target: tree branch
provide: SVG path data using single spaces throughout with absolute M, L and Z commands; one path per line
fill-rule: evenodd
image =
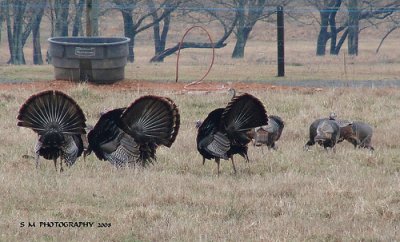
M 380 42 L 380 43 L 377 49 L 376 48 L 376 53 L 378 53 L 385 39 L 395 30 L 399 28 L 399 26 L 395 26 L 391 28 L 385 35 Z
M 238 19 L 238 15 L 236 14 L 233 22 L 229 29 L 227 29 L 222 37 L 216 42 L 215 42 L 213 46 L 211 43 L 204 43 L 186 42 L 182 42 L 181 47 L 181 49 L 190 48 L 222 48 L 226 46 L 225 40 L 230 36 L 234 29 L 236 25 Z M 159 54 L 151 58 L 150 62 L 158 62 L 162 59 L 178 51 L 180 43 L 177 43 L 176 45 L 172 47 L 165 50 Z M 225 26 L 224 29 L 226 29 Z

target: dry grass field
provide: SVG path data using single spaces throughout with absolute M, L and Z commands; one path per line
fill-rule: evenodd
M 209 161 L 203 166 L 195 144 L 196 131 L 194 125 L 195 120 L 205 118 L 208 112 L 227 103 L 231 99 L 227 92 L 200 93 L 201 95 L 157 90 L 149 91 L 104 90 L 85 84 L 62 90 L 74 98 L 85 112 L 89 123 L 93 124 L 98 119 L 98 113 L 106 107 L 111 108 L 127 105 L 140 96 L 148 93 L 168 96 L 175 100 L 181 111 L 181 127 L 177 140 L 170 149 L 162 148 L 157 150 L 158 163 L 145 169 L 115 169 L 107 162 L 98 160 L 92 155 L 85 163 L 81 157 L 74 166 L 61 174 L 55 172 L 52 162 L 43 160 L 39 170 L 35 169 L 33 160 L 22 155 L 32 155 L 36 136 L 31 130 L 16 127 L 16 116 L 19 107 L 31 94 L 41 90 L 16 87 L 12 90 L 0 90 L 0 158 L 0 232 L 0 241 L 22 241 L 26 239 L 40 241 L 249 241 L 301 240 L 322 241 L 388 241 L 399 240 L 400 202 L 400 151 L 398 125 L 400 98 L 400 90 L 378 89 L 327 89 L 316 91 L 311 89 L 287 90 L 248 91 L 261 99 L 270 114 L 280 114 L 287 123 L 276 152 L 250 147 L 249 152 L 251 163 L 247 165 L 241 157 L 236 157 L 238 174 L 234 176 L 230 161 L 222 162 L 222 174 L 217 178 L 215 162 Z M 338 145 L 336 153 L 324 151 L 321 147 L 314 147 L 308 152 L 303 151 L 303 146 L 307 140 L 309 124 L 316 118 L 327 115 L 332 109 L 342 118 L 367 121 L 375 128 L 373 143 L 376 151 L 372 154 L 365 150 L 354 149 L 350 143 L 344 142 Z M 111 224 L 111 228 L 39 228 L 40 221 L 84 221 Z M 36 222 L 36 227 L 20 227 L 20 222 Z
M 231 97 L 226 90 L 203 92 L 188 92 L 164 88 L 175 80 L 175 56 L 168 57 L 163 64 L 147 63 L 153 52 L 149 37 L 141 36 L 136 45 L 136 62 L 126 66 L 126 80 L 121 83 L 132 88 L 78 84 L 59 85 L 53 81 L 52 65 L 34 66 L 7 66 L 8 52 L 5 36 L 0 44 L 0 81 L 32 82 L 32 85 L 0 85 L 0 241 L 305 241 L 400 241 L 400 137 L 399 126 L 400 108 L 400 89 L 268 88 L 258 89 L 244 86 L 271 80 L 287 80 L 295 82 L 299 80 L 398 80 L 400 76 L 400 53 L 398 49 L 399 32 L 387 39 L 379 54 L 374 53 L 381 36 L 371 32 L 361 38 L 359 57 L 349 57 L 344 55 L 315 57 L 315 33 L 289 25 L 286 34 L 286 78 L 276 78 L 276 49 L 274 28 L 268 28 L 250 39 L 244 60 L 229 59 L 235 42 L 230 39 L 227 47 L 216 50 L 216 61 L 207 81 L 227 87 L 239 81 L 244 83 L 239 91 L 246 91 L 258 97 L 265 104 L 268 114 L 280 115 L 287 122 L 276 152 L 250 147 L 249 152 L 251 163 L 247 165 L 241 157 L 235 157 L 238 173 L 234 176 L 230 161 L 222 161 L 222 175 L 216 176 L 216 163 L 208 160 L 203 167 L 195 142 L 196 132 L 194 121 L 205 118 L 210 111 L 227 104 Z M 84 162 L 81 157 L 73 167 L 60 174 L 56 172 L 52 162 L 41 159 L 41 167 L 36 169 L 32 158 L 36 135 L 32 130 L 16 127 L 16 115 L 21 104 L 31 95 L 42 90 L 56 88 L 72 96 L 83 109 L 90 124 L 94 124 L 103 109 L 126 106 L 141 95 L 150 94 L 167 96 L 175 100 L 181 112 L 181 127 L 176 141 L 170 149 L 162 147 L 157 150 L 158 163 L 145 169 L 116 169 L 107 162 L 97 160 L 93 154 Z M 374 127 L 373 144 L 376 152 L 356 149 L 348 142 L 339 143 L 335 152 L 327 152 L 316 146 L 307 152 L 302 149 L 308 138 L 308 127 L 313 120 L 327 115 L 334 110 L 340 118 L 365 121 Z M 211 58 L 211 50 L 183 50 L 181 58 L 180 80 L 185 83 L 198 80 L 206 70 Z M 94 222 L 94 228 L 43 228 L 39 222 Z M 144 89 L 136 83 L 142 80 L 149 81 L 160 88 Z M 174 29 L 173 39 L 168 41 L 168 46 L 173 45 L 183 32 Z M 24 49 L 28 63 L 32 63 L 30 41 Z M 109 35 L 120 35 L 121 30 L 103 29 Z M 112 228 L 99 228 L 97 223 L 110 223 Z M 43 36 L 43 53 L 48 46 Z M 35 223 L 36 227 L 28 227 L 28 222 Z M 110 22 L 108 26 L 121 27 Z

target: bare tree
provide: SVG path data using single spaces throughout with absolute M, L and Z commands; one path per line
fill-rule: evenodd
M 159 49 L 158 53 L 156 52 L 155 56 L 151 58 L 150 62 L 159 62 L 164 60 L 164 58 L 175 53 L 179 48 L 183 49 L 188 48 L 221 48 L 226 46 L 225 42 L 232 33 L 237 22 L 238 17 L 235 11 L 220 11 L 220 9 L 225 6 L 215 1 L 198 1 L 192 0 L 181 5 L 179 11 L 177 11 L 178 21 L 184 21 L 191 26 L 199 25 L 202 26 L 216 22 L 221 30 L 216 32 L 221 33 L 216 41 L 212 44 L 208 42 L 188 42 L 178 43 L 167 49 L 165 49 L 165 44 L 163 50 Z
M 320 17 L 319 24 L 320 22 L 320 29 L 317 40 L 317 45 L 316 54 L 320 56 L 325 55 L 326 51 L 326 46 L 328 41 L 331 40 L 330 51 L 331 54 L 336 54 L 341 45 L 343 41 L 339 41 L 339 46 L 337 43 L 337 39 L 338 33 L 344 29 L 343 27 L 337 28 L 337 15 L 342 5 L 342 0 L 321 0 L 317 1 L 311 0 L 307 0 L 307 2 L 318 9 Z M 347 31 L 342 37 L 347 38 Z
M 7 0 L 5 6 L 5 14 L 7 30 L 9 48 L 10 56 L 8 63 L 13 64 L 25 64 L 25 60 L 22 48 L 22 33 L 23 33 L 22 29 L 23 15 L 25 11 L 26 5 L 21 1 L 14 1 L 12 7 L 11 4 L 12 2 L 9 0 Z
M 149 9 L 152 14 L 152 19 L 155 23 L 153 26 L 153 35 L 155 51 L 155 56 L 157 56 L 162 53 L 165 49 L 171 18 L 171 13 L 168 13 L 161 21 L 157 21 L 158 17 L 159 18 L 158 14 L 156 10 L 155 2 L 152 0 L 148 0 L 147 3 L 149 7 Z M 157 59 L 156 62 L 163 62 L 164 58 L 164 57 Z M 165 4 L 165 8 L 169 8 L 169 4 Z M 162 23 L 162 29 L 160 24 L 160 23 Z
M 79 0 L 78 2 L 74 1 L 75 9 L 75 15 L 73 23 L 72 34 L 72 36 L 78 36 L 80 31 L 82 28 L 82 18 L 84 6 L 85 0 Z
M 277 5 L 285 6 L 291 1 L 287 0 L 233 0 L 232 3 L 234 8 L 238 15 L 238 22 L 234 32 L 236 36 L 236 43 L 232 54 L 232 58 L 243 58 L 246 44 L 250 35 L 256 23 L 261 20 L 267 20 L 275 14 Z
M 33 63 L 38 65 L 42 65 L 43 64 L 43 60 L 41 51 L 40 36 L 40 26 L 42 18 L 44 14 L 44 12 L 46 5 L 47 0 L 39 0 L 35 1 L 36 6 L 34 7 L 35 11 L 33 15 L 32 24 L 32 30 L 33 50 Z
M 71 36 L 83 35 L 83 29 L 82 22 L 83 12 L 85 8 L 85 3 L 88 0 L 74 0 L 70 3 L 65 0 L 46 0 L 48 1 L 46 10 L 44 14 L 50 21 L 51 25 L 51 37 L 69 36 L 69 24 L 71 23 L 72 30 L 71 31 Z M 93 5 L 98 11 L 99 8 L 97 0 Z M 97 26 L 95 29 L 97 30 Z
M 56 17 L 55 28 L 55 35 L 58 36 L 68 36 L 68 23 L 69 9 L 69 5 L 70 1 L 68 0 L 55 0 L 55 13 Z
M 154 24 L 158 23 L 166 17 L 170 15 L 182 2 L 182 0 L 165 0 L 161 1 L 151 9 L 148 4 L 148 0 L 113 0 L 115 6 L 113 7 L 120 11 L 122 15 L 124 23 L 124 30 L 125 36 L 130 37 L 129 48 L 128 61 L 133 62 L 134 60 L 134 49 L 135 39 L 137 34 L 150 28 L 154 26 Z M 154 18 L 155 15 L 154 12 L 156 12 L 157 16 L 158 17 Z
M 338 54 L 345 40 L 348 39 L 348 53 L 352 55 L 358 55 L 359 32 L 372 26 L 376 26 L 384 22 L 386 18 L 387 18 L 397 11 L 400 6 L 400 0 L 388 0 L 384 1 L 374 0 L 367 1 L 351 0 L 344 1 L 340 0 L 306 0 L 309 4 L 317 8 L 320 13 L 320 30 L 317 41 L 317 55 L 325 55 L 326 46 L 329 40 L 331 41 L 330 50 L 330 54 Z M 338 18 L 338 13 L 341 13 L 339 21 Z M 340 38 L 337 36 L 341 33 Z

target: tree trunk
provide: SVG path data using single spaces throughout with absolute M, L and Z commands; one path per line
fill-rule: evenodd
M 68 25 L 69 5 L 69 0 L 56 0 L 55 3 L 55 13 L 56 17 L 55 30 L 55 36 L 68 36 Z
M 5 9 L 4 9 L 6 24 L 7 34 L 9 51 L 10 55 L 10 58 L 8 62 L 6 63 L 10 63 L 14 54 L 12 46 L 13 46 L 13 37 L 11 23 L 10 10 L 9 5 L 9 1 L 7 0 L 5 3 Z
M 342 0 L 336 0 L 335 3 L 334 7 L 331 9 L 331 13 L 329 15 L 330 36 L 330 42 L 331 40 L 330 49 L 330 54 L 333 55 L 337 55 L 338 53 L 337 51 L 336 53 L 337 35 L 338 33 L 336 23 L 336 17 L 337 13 L 341 6 L 342 2 Z
M 41 0 L 43 1 L 39 2 L 37 11 L 32 21 L 33 21 L 32 26 L 33 49 L 33 63 L 36 65 L 41 65 L 43 64 L 43 60 L 41 51 L 40 36 L 40 25 L 46 4 L 46 0 Z
M 76 13 L 74 18 L 74 22 L 72 32 L 72 36 L 78 36 L 79 34 L 79 32 L 82 28 L 82 17 L 83 13 L 84 5 L 85 0 L 79 0 L 79 1 L 76 6 Z
M 321 24 L 320 29 L 317 40 L 317 44 L 316 55 L 319 56 L 324 56 L 326 52 L 326 48 L 327 42 L 329 38 L 328 28 L 329 20 L 329 13 L 324 11 L 322 12 L 320 12 Z
M 27 3 L 23 1 L 15 0 L 13 7 L 13 26 L 11 26 L 11 22 L 10 11 L 9 6 L 7 6 L 7 11 L 6 15 L 7 21 L 7 30 L 9 41 L 8 39 L 10 51 L 10 60 L 7 62 L 10 64 L 16 64 L 18 65 L 27 63 L 25 61 L 23 50 L 23 18 L 25 11 Z M 11 4 L 7 0 L 7 5 Z
M 237 38 L 235 46 L 232 54 L 232 58 L 243 58 L 244 56 L 244 52 L 247 41 L 252 28 L 248 27 L 242 27 L 244 28 L 239 28 L 237 32 Z
M 349 19 L 348 24 L 349 22 L 348 31 L 348 54 L 351 55 L 358 55 L 358 48 L 359 28 L 359 17 L 358 0 L 349 0 Z
M 90 16 L 92 24 L 92 36 L 99 36 L 99 10 L 100 12 L 99 5 L 99 0 L 92 0 L 92 4 L 93 4 L 91 16 Z
M 243 58 L 244 56 L 244 48 L 246 45 L 247 39 L 251 30 L 251 28 L 247 30 L 246 29 L 250 27 L 246 25 L 248 24 L 246 22 L 245 7 L 245 1 L 241 0 L 240 0 L 237 7 L 236 14 L 238 23 L 237 24 L 236 41 L 235 46 L 232 53 L 232 58 Z
M 147 3 L 149 8 L 151 12 L 153 22 L 155 23 L 153 26 L 153 35 L 155 54 L 154 56 L 158 56 L 164 51 L 165 51 L 167 35 L 169 30 L 170 22 L 171 17 L 169 12 L 163 19 L 163 27 L 160 33 L 160 22 L 162 22 L 158 20 L 159 16 L 158 16 L 154 1 L 150 0 Z M 160 58 L 154 59 L 152 58 L 150 62 L 163 62 L 164 60 L 164 56 L 160 56 Z M 170 6 L 166 5 L 165 7 L 167 8 Z
M 13 64 L 26 64 L 23 51 L 22 39 L 23 29 L 23 16 L 25 12 L 26 4 L 21 1 L 15 1 L 14 4 L 14 16 L 13 37 L 13 47 L 14 57 L 12 63 Z
M 128 53 L 128 58 L 127 58 L 129 62 L 134 62 L 134 47 L 135 31 L 133 27 L 133 18 L 131 12 L 123 11 L 121 11 L 122 13 L 124 24 L 124 33 L 126 37 L 130 38 L 130 41 L 128 45 L 129 55 Z
M 55 17 L 54 4 L 52 0 L 48 0 L 49 10 L 50 25 L 51 31 L 50 36 L 53 37 L 55 36 Z
M 334 51 L 334 55 L 338 55 L 342 46 L 343 46 L 343 44 L 345 41 L 348 35 L 348 29 L 346 29 L 340 39 Z
M 0 3 L 0 42 L 1 44 L 2 34 L 2 29 L 3 23 L 5 20 L 4 15 L 5 17 L 5 11 L 4 13 L 5 7 L 5 1 L 3 0 Z
M 164 24 L 163 25 L 162 31 L 160 34 L 160 27 L 159 22 L 154 25 L 153 28 L 153 33 L 155 52 L 155 56 L 161 55 L 160 54 L 164 51 L 165 51 L 167 37 L 169 29 L 170 23 L 170 14 L 163 19 Z M 164 57 L 162 57 L 158 59 L 157 58 L 156 62 L 162 62 L 164 61 Z
M 336 51 L 337 37 L 337 33 L 336 22 L 335 18 L 330 18 L 330 37 L 330 54 L 333 55 L 337 55 L 338 53 Z
M 86 35 L 89 36 L 99 36 L 98 25 L 99 5 L 98 0 L 87 0 L 86 7 Z
M 244 58 L 244 52 L 247 41 L 251 31 L 258 20 L 263 13 L 265 5 L 265 0 L 252 1 L 238 0 L 236 8 L 236 15 L 238 22 L 237 26 L 236 37 L 237 37 L 234 49 L 232 54 L 232 58 Z

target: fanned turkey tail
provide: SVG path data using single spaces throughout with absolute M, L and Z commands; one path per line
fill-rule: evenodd
M 129 106 L 124 112 L 121 117 L 121 124 L 124 131 L 133 137 L 138 144 L 148 144 L 163 145 L 169 147 L 172 145 L 175 140 L 179 130 L 180 124 L 180 116 L 178 108 L 172 100 L 168 98 L 149 95 L 148 96 L 144 96 L 138 99 Z
M 83 148 L 82 135 L 85 135 L 86 119 L 84 113 L 75 101 L 67 95 L 59 91 L 51 90 L 32 95 L 21 107 L 17 117 L 17 126 L 26 127 L 31 129 L 39 135 L 38 141 L 35 147 L 36 159 L 36 165 L 38 168 L 39 156 L 43 156 L 44 158 L 53 160 L 57 170 L 56 160 L 59 156 L 69 166 L 75 163 L 76 159 L 82 154 Z M 61 171 L 63 170 L 62 165 L 62 161 L 60 160 Z
M 268 121 L 268 117 L 264 106 L 260 100 L 253 96 L 246 93 L 235 97 L 229 102 L 222 115 L 221 128 L 225 130 L 228 136 L 233 143 L 234 144 L 243 145 L 247 144 L 251 140 L 247 132 L 252 128 L 267 125 Z
M 21 107 L 17 117 L 18 121 L 17 126 L 30 128 L 40 135 L 54 135 L 55 133 L 72 135 L 77 134 L 85 134 L 85 123 L 86 119 L 83 112 L 76 102 L 69 96 L 59 91 L 52 90 L 50 91 L 45 91 L 31 96 Z

